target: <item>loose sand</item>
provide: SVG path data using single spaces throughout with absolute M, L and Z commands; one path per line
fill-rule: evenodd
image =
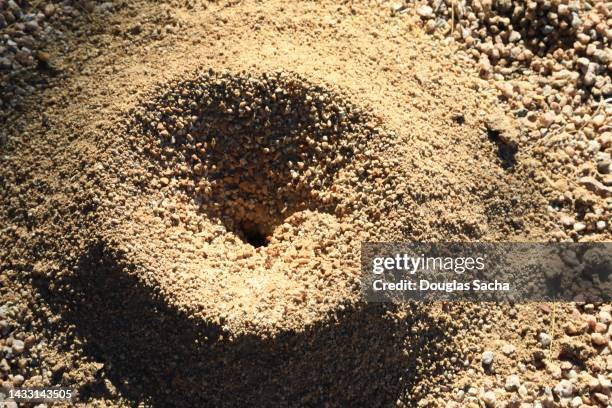
M 74 50 L 55 53 L 54 67 L 64 73 L 52 81 L 52 86 L 32 96 L 23 112 L 3 125 L 10 136 L 1 158 L 0 254 L 2 302 L 23 311 L 13 318 L 38 340 L 37 361 L 22 369 L 29 385 L 62 384 L 78 388 L 84 404 L 125 405 L 140 401 L 161 406 L 393 405 L 398 401 L 444 406 L 462 389 L 485 393 L 520 364 L 536 400 L 540 388 L 558 383 L 533 357 L 539 333 L 581 318 L 571 305 L 487 305 L 371 306 L 359 301 L 359 253 L 361 241 L 476 241 L 548 241 L 559 226 L 547 207 L 551 194 L 544 185 L 548 172 L 521 141 L 521 126 L 499 101 L 498 92 L 451 46 L 427 36 L 413 18 L 392 16 L 387 8 L 365 4 L 249 2 L 200 4 L 187 8 L 169 4 L 134 3 L 83 24 L 83 36 L 65 38 Z M 499 348 L 511 341 L 517 351 L 498 355 L 493 373 L 479 365 L 482 350 Z M 585 353 L 582 367 L 593 359 L 606 357 Z M 0 373 L 0 382 L 14 377 Z M 542 356 L 555 360 L 549 349 Z M 598 239 L 611 238 L 604 230 Z

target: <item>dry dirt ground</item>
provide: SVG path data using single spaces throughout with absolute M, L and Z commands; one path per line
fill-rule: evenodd
M 516 105 L 454 41 L 430 33 L 420 10 L 375 2 L 158 2 L 134 1 L 86 7 L 59 39 L 48 44 L 38 69 L 39 85 L 3 114 L 0 175 L 0 392 L 15 386 L 63 385 L 79 390 L 78 404 L 95 406 L 377 406 L 597 407 L 609 405 L 612 373 L 610 304 L 444 304 L 401 306 L 365 305 L 359 298 L 359 245 L 361 241 L 499 241 L 610 240 L 608 187 L 578 178 L 593 176 L 587 161 L 546 160 L 548 134 L 535 132 L 516 116 Z M 596 111 L 595 137 L 605 137 L 608 107 Z M 609 155 L 609 144 L 599 143 L 600 151 Z M 540 115 L 543 109 L 535 104 L 529 112 Z

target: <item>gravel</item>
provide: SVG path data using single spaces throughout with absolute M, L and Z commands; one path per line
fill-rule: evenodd
M 502 348 L 503 355 L 510 356 L 515 353 L 516 349 L 516 348 L 514 345 L 510 344 L 505 344 Z
M 494 353 L 491 351 L 486 351 L 484 352 L 483 353 L 481 359 L 483 365 L 488 367 L 492 365 L 494 358 Z
M 54 3 L 50 2 L 19 0 L 0 0 L 0 124 L 12 109 L 19 109 L 24 99 L 47 85 L 46 75 L 54 69 L 54 59 L 52 53 L 48 51 L 61 43 L 66 32 L 73 29 L 73 20 L 77 19 L 90 12 L 85 6 L 88 1 L 66 0 Z
M 562 380 L 555 386 L 553 391 L 557 395 L 562 398 L 569 398 L 573 397 L 574 391 L 574 386 L 572 382 L 566 379 Z
M 487 407 L 495 407 L 496 405 L 497 399 L 495 393 L 492 391 L 488 391 L 483 394 L 482 399 L 482 400 Z
M 520 382 L 519 376 L 515 374 L 509 376 L 506 380 L 504 387 L 507 391 L 517 391 L 521 385 Z
M 550 346 L 551 342 L 551 338 L 547 333 L 543 332 L 541 332 L 538 336 L 539 341 L 541 346 L 544 348 Z
M 554 178 L 566 180 L 574 191 L 570 194 L 560 191 L 563 196 L 551 198 L 552 207 L 562 215 L 571 215 L 579 217 L 574 224 L 559 223 L 558 240 L 578 240 L 582 237 L 603 232 L 609 227 L 605 224 L 610 217 L 610 208 L 605 200 L 611 195 L 609 174 L 610 162 L 608 148 L 612 126 L 612 48 L 611 9 L 606 1 L 585 2 L 566 0 L 528 0 L 524 2 L 480 0 L 463 1 L 445 0 L 422 0 L 414 5 L 416 14 L 421 18 L 426 32 L 447 37 L 459 43 L 467 57 L 474 60 L 481 76 L 495 84 L 503 98 L 518 115 L 526 132 L 522 145 L 529 148 L 540 150 L 543 164 L 550 167 Z M 592 180 L 583 188 L 593 193 L 585 206 L 584 197 L 589 194 L 574 184 L 583 176 L 589 176 Z M 581 163 L 580 170 L 562 163 Z
M 23 341 L 21 340 L 13 340 L 11 348 L 13 353 L 17 355 L 22 353 L 24 351 L 25 347 L 25 345 Z

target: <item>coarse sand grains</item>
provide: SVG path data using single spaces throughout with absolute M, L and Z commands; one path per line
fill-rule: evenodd
M 522 363 L 531 382 L 552 383 L 555 374 L 536 371 L 550 350 L 539 346 L 536 358 L 531 355 L 538 336 L 552 320 L 550 308 L 502 305 L 369 305 L 360 299 L 359 254 L 361 241 L 493 241 L 550 240 L 559 225 L 547 206 L 554 192 L 524 138 L 524 130 L 499 102 L 498 93 L 450 44 L 429 38 L 414 19 L 391 16 L 388 9 L 360 2 L 349 6 L 326 2 L 245 2 L 187 4 L 135 2 L 101 12 L 64 39 L 67 52 L 58 44 L 51 64 L 59 72 L 48 88 L 26 98 L 22 113 L 8 118 L 2 129 L 8 135 L 0 159 L 0 267 L 0 294 L 10 311 L 2 314 L 11 344 L 32 337 L 22 366 L 10 353 L 10 371 L 0 373 L 0 386 L 56 384 L 78 388 L 81 403 L 127 407 L 140 402 L 158 406 L 385 406 L 431 400 L 432 406 L 442 406 L 464 388 L 490 402 L 497 397 L 486 382 L 492 373 L 510 374 L 513 358 Z M 497 357 L 484 371 L 479 355 L 512 337 L 516 356 Z M 559 306 L 552 319 L 562 325 L 573 320 L 569 307 Z

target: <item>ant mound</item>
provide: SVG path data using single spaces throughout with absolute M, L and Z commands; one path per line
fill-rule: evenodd
M 196 80 L 178 83 L 132 112 L 134 122 L 128 131 L 135 152 L 149 159 L 150 178 L 147 193 L 125 204 L 133 214 L 122 227 L 113 229 L 124 234 L 123 242 L 130 242 L 129 256 L 141 277 L 160 290 L 169 301 L 194 316 L 220 322 L 233 334 L 251 330 L 272 333 L 278 330 L 299 327 L 319 319 L 328 311 L 347 301 L 354 301 L 358 295 L 359 247 L 354 230 L 345 220 L 351 204 L 350 189 L 356 188 L 354 160 L 377 134 L 357 108 L 339 97 L 289 74 L 264 75 L 260 77 L 220 75 L 212 73 L 201 74 Z
M 406 362 L 398 329 L 411 323 L 384 315 L 389 308 L 360 302 L 360 241 L 377 238 L 370 223 L 381 211 L 362 211 L 385 200 L 384 172 L 374 164 L 388 138 L 365 113 L 337 92 L 315 85 L 294 74 L 233 75 L 209 72 L 156 89 L 149 99 L 131 111 L 125 123 L 126 149 L 113 159 L 121 185 L 96 209 L 100 217 L 88 249 L 84 251 L 69 289 L 79 295 L 72 316 L 82 334 L 100 349 L 122 378 L 135 385 L 131 390 L 164 404 L 182 403 L 175 393 L 165 395 L 167 381 L 191 403 L 224 404 L 315 403 L 333 398 L 348 403 L 388 403 L 397 394 Z M 371 378 L 384 363 L 388 377 Z M 357 199 L 356 192 L 368 194 Z
M 453 332 L 441 319 L 433 319 L 426 305 L 373 304 L 361 301 L 360 243 L 367 241 L 499 240 L 525 228 L 539 228 L 540 201 L 527 181 L 510 126 L 492 118 L 497 109 L 463 86 L 450 87 L 466 93 L 466 106 L 459 117 L 450 109 L 457 96 L 444 88 L 440 96 L 404 97 L 402 91 L 365 94 L 345 83 L 343 89 L 313 75 L 313 83 L 299 74 L 258 68 L 256 73 L 196 72 L 151 88 L 117 116 L 82 120 L 67 129 L 81 129 L 82 138 L 59 152 L 69 166 L 53 170 L 53 180 L 67 180 L 40 216 L 43 234 L 24 234 L 32 259 L 39 260 L 31 271 L 38 292 L 78 337 L 129 399 L 164 406 L 318 406 L 322 405 L 387 406 L 395 403 L 399 395 L 408 394 L 424 373 L 413 368 L 439 359 L 439 354 L 428 352 L 428 344 L 444 345 Z

